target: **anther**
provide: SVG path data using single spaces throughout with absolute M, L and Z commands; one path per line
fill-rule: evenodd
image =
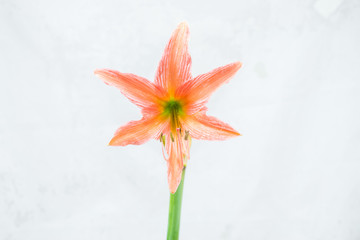
M 189 135 L 189 131 L 187 130 L 185 130 L 185 135 L 184 139 L 187 140 L 188 140 Z

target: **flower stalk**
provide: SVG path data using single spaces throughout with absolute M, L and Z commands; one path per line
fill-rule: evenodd
M 169 214 L 168 221 L 168 225 L 167 240 L 178 240 L 179 238 L 180 219 L 181 215 L 182 198 L 183 192 L 184 180 L 186 167 L 184 167 L 182 171 L 182 174 L 181 181 L 175 193 L 170 193 Z

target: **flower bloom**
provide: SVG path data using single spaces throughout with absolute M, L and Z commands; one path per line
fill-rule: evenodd
M 158 67 L 154 83 L 142 77 L 127 73 L 122 73 L 114 70 L 104 69 L 95 70 L 95 74 L 101 78 L 106 84 L 117 87 L 129 100 L 141 108 L 143 116 L 141 120 L 130 122 L 116 131 L 109 144 L 113 146 L 124 146 L 130 144 L 140 145 L 153 138 L 161 141 L 163 148 L 163 153 L 168 165 L 168 181 L 170 192 L 175 193 L 180 182 L 183 168 L 189 158 L 189 151 L 191 143 L 191 138 L 206 140 L 221 140 L 240 135 L 237 131 L 227 124 L 213 117 L 206 115 L 207 109 L 205 105 L 213 92 L 232 77 L 242 67 L 240 62 L 232 63 L 196 77 L 192 77 L 190 72 L 191 66 L 191 58 L 188 52 L 188 41 L 189 31 L 186 23 L 181 23 L 171 36 Z

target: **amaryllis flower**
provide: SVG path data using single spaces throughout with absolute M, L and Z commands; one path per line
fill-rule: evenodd
M 191 58 L 188 52 L 188 41 L 189 31 L 186 23 L 181 23 L 173 33 L 169 42 L 166 47 L 158 67 L 154 83 L 142 77 L 128 73 L 122 73 L 114 70 L 104 69 L 95 70 L 95 74 L 101 78 L 106 84 L 117 87 L 129 100 L 141 108 L 143 117 L 137 121 L 132 121 L 118 129 L 108 145 L 115 146 L 124 146 L 130 144 L 140 145 L 151 139 L 158 139 L 162 142 L 164 156 L 168 164 L 168 181 L 170 192 L 175 193 L 180 182 L 183 168 L 189 158 L 189 151 L 191 143 L 191 138 L 206 140 L 221 140 L 240 135 L 237 131 L 227 124 L 211 116 L 206 115 L 207 109 L 205 105 L 213 92 L 232 77 L 238 71 L 242 64 L 238 61 L 215 69 L 210 72 L 195 77 L 191 76 Z

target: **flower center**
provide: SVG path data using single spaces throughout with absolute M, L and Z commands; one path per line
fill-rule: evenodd
M 164 116 L 169 117 L 170 117 L 171 129 L 172 131 L 176 131 L 176 129 L 181 127 L 180 124 L 179 120 L 179 116 L 183 115 L 184 113 L 182 105 L 179 101 L 175 100 L 170 100 L 165 104 L 163 112 Z
M 169 115 L 174 114 L 176 115 L 181 114 L 183 113 L 182 106 L 180 102 L 176 100 L 169 100 L 165 105 L 164 110 L 164 114 Z

